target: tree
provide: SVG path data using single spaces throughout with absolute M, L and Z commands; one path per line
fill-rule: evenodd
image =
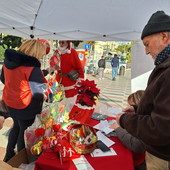
M 69 41 L 73 43 L 75 49 L 76 48 L 77 48 L 81 42 L 84 42 L 82 41 Z
M 22 42 L 21 43 L 22 38 L 21 37 L 11 36 L 13 35 L 8 35 L 2 38 L 3 44 L 3 48 L 5 44 L 7 47 L 8 48 L 12 48 L 19 47 L 20 46 Z
M 5 50 L 1 45 L 0 48 L 0 61 L 3 61 L 4 59 L 4 54 Z
M 23 40 L 19 37 L 14 36 L 10 35 L 4 34 L 1 33 L 0 36 L 0 61 L 3 61 L 4 59 L 4 55 L 5 49 L 10 48 L 15 48 L 15 49 L 19 47 L 21 44 L 21 40 Z
M 94 46 L 98 43 L 95 41 L 86 41 L 86 44 L 90 44 L 90 51 L 94 51 Z
M 123 57 L 127 57 L 126 58 L 128 61 L 129 63 L 131 60 L 131 42 L 127 42 L 129 43 L 123 43 L 119 44 L 117 48 L 115 48 L 115 50 L 117 53 L 121 53 L 123 56 L 124 54 L 127 55 Z

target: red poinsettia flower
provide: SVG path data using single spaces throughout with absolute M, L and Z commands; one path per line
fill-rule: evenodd
M 98 97 L 100 92 L 100 90 L 95 86 L 97 86 L 94 81 L 93 79 L 93 81 L 89 81 L 87 78 L 86 80 L 82 81 L 78 84 L 79 85 L 75 87 L 78 93 L 77 99 L 76 103 L 78 103 L 82 105 L 82 106 L 86 105 L 87 106 L 93 106 L 93 105 L 97 103 L 95 103 L 96 99 L 95 97 Z
M 39 129 L 35 129 L 34 134 L 37 138 L 38 137 L 44 136 L 45 132 L 45 129 L 43 128 L 37 128 Z
M 91 87 L 90 89 L 93 93 L 98 94 L 100 93 L 100 90 L 99 89 L 95 87 Z

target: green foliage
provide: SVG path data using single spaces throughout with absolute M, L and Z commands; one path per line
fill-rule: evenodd
M 126 52 L 131 52 L 131 43 L 123 43 L 119 45 L 118 46 L 118 47 L 114 49 L 117 51 L 121 52 L 122 54 Z
M 120 53 L 123 54 L 121 55 L 126 54 L 126 59 L 125 60 L 125 55 L 124 58 L 125 61 L 127 59 L 129 63 L 130 61 L 131 63 L 131 42 L 127 43 L 123 43 L 117 46 L 119 47 L 115 48 L 115 51 Z
M 3 37 L 3 45 L 6 45 L 8 49 L 9 48 L 13 48 L 18 47 L 20 46 L 22 42 L 21 43 L 21 39 L 23 38 L 10 35 L 6 35 L 8 36 Z
M 12 48 L 16 50 L 18 50 L 18 48 L 21 44 L 21 38 L 19 37 L 14 36 L 5 34 L 1 34 L 0 37 L 0 61 L 3 61 L 4 59 L 4 53 L 7 48 Z
M 86 44 L 90 44 L 92 46 L 96 45 L 98 43 L 95 41 L 86 41 Z
M 5 50 L 2 45 L 1 47 L 0 45 L 0 61 L 3 61 L 4 59 L 4 54 Z

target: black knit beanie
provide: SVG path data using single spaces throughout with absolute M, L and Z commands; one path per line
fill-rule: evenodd
M 153 34 L 166 31 L 170 31 L 170 16 L 164 13 L 166 12 L 163 11 L 158 11 L 154 13 L 149 20 L 147 24 L 144 28 L 142 33 L 141 38 L 142 40 L 145 37 L 150 35 Z

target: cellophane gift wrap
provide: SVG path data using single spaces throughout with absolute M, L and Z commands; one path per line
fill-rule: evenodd
M 93 152 L 93 151 L 96 147 L 97 138 L 95 130 L 91 127 L 87 125 L 79 124 L 77 124 L 73 126 L 70 132 L 70 144 L 74 149 L 77 153 L 82 154 L 88 154 L 92 152 Z

